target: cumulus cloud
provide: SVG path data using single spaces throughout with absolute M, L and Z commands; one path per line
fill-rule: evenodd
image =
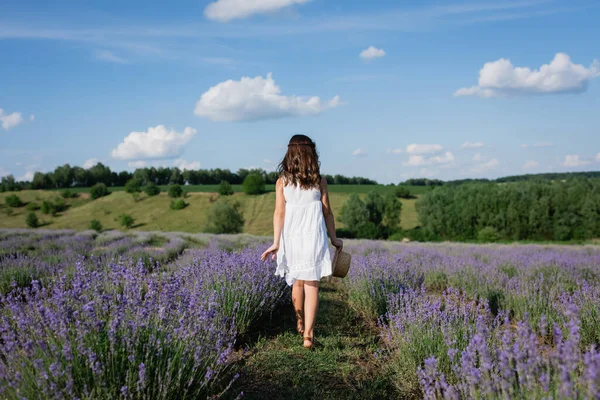
M 140 160 L 136 160 L 138 161 L 132 161 L 128 162 L 128 166 L 132 168 L 144 168 L 148 165 L 146 161 Z
M 450 164 L 454 162 L 454 155 L 450 152 L 446 152 L 440 155 L 428 157 L 421 155 L 410 155 L 407 163 L 404 164 L 407 166 L 416 166 L 439 165 Z
M 21 181 L 28 182 L 32 181 L 34 176 L 34 172 L 32 171 L 27 171 L 24 175 L 16 179 L 17 181 Z
M 352 155 L 358 157 L 364 157 L 368 155 L 368 153 L 363 148 L 359 148 L 354 151 L 353 151 Z
M 486 172 L 493 169 L 499 165 L 499 161 L 495 158 L 485 162 L 476 165 L 472 168 L 472 172 L 478 174 Z
M 461 149 L 471 149 L 484 147 L 484 143 L 480 142 L 471 142 L 467 141 L 461 145 Z
M 476 153 L 473 157 L 473 162 L 484 162 L 488 160 L 488 158 L 487 156 L 483 156 L 479 153 Z
M 175 166 L 181 170 L 198 170 L 200 167 L 200 163 L 195 161 L 194 162 L 190 162 L 183 160 L 185 159 L 178 158 L 174 163 Z
M 8 130 L 13 128 L 24 122 L 21 112 L 14 112 L 10 114 L 5 113 L 3 109 L 0 108 L 0 122 L 4 130 Z
M 581 155 L 574 154 L 570 154 L 565 157 L 565 161 L 563 162 L 563 166 L 568 167 L 576 167 L 583 166 L 591 164 L 591 161 L 580 156 Z
M 205 7 L 204 14 L 208 19 L 220 22 L 227 22 L 236 19 L 246 18 L 253 15 L 258 14 L 274 12 L 287 7 L 297 4 L 304 4 L 311 0 L 218 0 Z
M 502 58 L 496 61 L 486 63 L 480 71 L 478 85 L 468 88 L 461 88 L 454 93 L 455 96 L 468 96 L 475 95 L 483 97 L 491 97 L 503 95 L 549 94 L 564 93 L 580 93 L 586 91 L 591 80 L 600 76 L 600 63 L 595 59 L 589 68 L 579 64 L 574 64 L 566 53 L 557 53 L 551 63 L 542 65 L 539 69 L 532 70 L 526 67 L 514 67 L 510 60 Z
M 437 153 L 443 150 L 442 146 L 438 144 L 411 144 L 406 147 L 406 152 L 410 154 L 430 154 Z
M 370 47 L 364 50 L 360 53 L 360 58 L 367 61 L 372 60 L 378 58 L 385 57 L 386 53 L 383 49 L 379 49 L 373 46 L 370 46 Z
M 113 158 L 121 160 L 133 160 L 156 159 L 176 157 L 180 155 L 185 145 L 194 137 L 197 132 L 194 128 L 186 127 L 182 133 L 178 133 L 173 129 L 169 129 L 162 125 L 154 127 L 149 127 L 146 132 L 131 132 L 111 153 Z
M 96 165 L 97 165 L 98 161 L 96 158 L 93 158 L 86 160 L 83 165 L 84 170 L 85 169 L 89 169 Z
M 521 144 L 521 148 L 525 148 L 524 149 L 533 147 L 534 148 L 541 148 L 552 147 L 553 145 L 553 143 L 549 142 L 537 142 L 533 144 Z
M 320 98 L 315 96 L 311 97 L 287 96 L 282 95 L 280 87 L 276 85 L 270 72 L 265 79 L 261 75 L 254 78 L 243 77 L 238 81 L 229 80 L 218 84 L 212 87 L 200 97 L 196 105 L 195 112 L 197 116 L 209 118 L 214 121 L 252 121 L 284 117 L 317 115 L 328 109 L 340 106 L 340 98 L 336 96 L 328 102 L 322 102 Z
M 534 160 L 527 160 L 523 166 L 523 169 L 531 169 L 535 168 L 539 166 L 539 162 L 538 162 Z

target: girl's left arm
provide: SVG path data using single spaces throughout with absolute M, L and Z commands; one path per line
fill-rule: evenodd
M 261 260 L 265 260 L 270 254 L 274 260 L 278 251 L 280 246 L 280 241 L 281 235 L 283 228 L 285 216 L 285 200 L 283 192 L 283 185 L 282 178 L 279 178 L 276 183 L 276 199 L 275 210 L 273 218 L 274 235 L 273 239 L 273 243 L 261 256 Z

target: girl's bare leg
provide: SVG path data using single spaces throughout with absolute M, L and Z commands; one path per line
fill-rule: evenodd
M 304 337 L 314 337 L 313 329 L 315 324 L 318 307 L 318 301 L 319 281 L 304 281 L 305 302 L 304 307 L 304 324 L 305 330 Z M 303 343 L 306 345 L 310 344 L 307 340 Z
M 304 304 L 305 300 L 304 285 L 304 281 L 298 280 L 294 282 L 292 289 L 292 300 L 297 320 L 297 329 L 300 333 L 305 329 L 304 314 Z

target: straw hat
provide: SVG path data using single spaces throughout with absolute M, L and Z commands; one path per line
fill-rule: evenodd
M 332 277 L 344 278 L 347 274 L 351 263 L 351 255 L 341 250 L 335 252 L 335 253 L 332 265 L 333 269 Z

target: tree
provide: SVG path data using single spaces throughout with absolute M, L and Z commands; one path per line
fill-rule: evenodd
M 208 217 L 208 222 L 206 227 L 206 231 L 212 233 L 242 233 L 244 225 L 244 220 L 242 212 L 240 210 L 240 204 L 235 201 L 229 201 L 224 198 L 219 198 L 210 209 Z
M 133 178 L 129 180 L 128 180 L 125 185 L 125 191 L 130 194 L 137 193 L 141 192 L 142 182 L 143 181 L 139 178 Z
M 412 198 L 412 196 L 409 189 L 407 187 L 403 186 L 397 186 L 394 192 L 395 196 L 399 198 L 408 199 Z
M 388 194 L 385 198 L 385 203 L 383 219 L 383 223 L 386 229 L 386 235 L 390 235 L 399 229 L 401 220 L 402 204 L 394 195 Z
M 169 197 L 173 198 L 177 198 L 182 196 L 183 192 L 183 190 L 180 185 L 176 184 L 172 184 L 174 185 L 170 185 L 168 189 L 168 193 Z
M 385 209 L 385 203 L 383 198 L 378 192 L 372 191 L 368 193 L 365 201 L 365 205 L 369 213 L 368 220 L 374 224 L 375 226 L 379 228 L 382 222 Z
M 120 224 L 128 229 L 132 227 L 134 225 L 135 221 L 135 220 L 131 215 L 127 214 L 122 214 L 120 217 Z
M 39 221 L 37 215 L 34 213 L 36 212 L 29 212 L 26 217 L 26 223 L 29 227 L 33 228 L 37 228 L 39 225 Z
M 233 195 L 233 193 L 234 193 L 231 185 L 228 181 L 222 180 L 219 187 L 219 194 L 222 196 L 226 196 Z
M 104 183 L 98 183 L 93 186 L 90 190 L 90 197 L 94 200 L 104 196 L 106 196 L 110 193 L 107 187 Z
M 251 195 L 255 195 L 263 193 L 265 189 L 265 182 L 264 178 L 261 174 L 257 173 L 250 173 L 244 180 L 243 185 L 243 189 L 245 194 Z
M 356 235 L 360 226 L 369 222 L 369 212 L 365 204 L 356 193 L 352 193 L 341 209 L 340 217 L 340 221 L 345 224 L 348 230 L 352 233 Z
M 154 196 L 160 194 L 160 187 L 155 184 L 151 182 L 144 186 L 144 191 L 149 197 Z
M 5 200 L 6 205 L 9 207 L 17 208 L 22 206 L 24 204 L 23 203 L 19 197 L 17 195 L 11 194 L 6 197 Z

